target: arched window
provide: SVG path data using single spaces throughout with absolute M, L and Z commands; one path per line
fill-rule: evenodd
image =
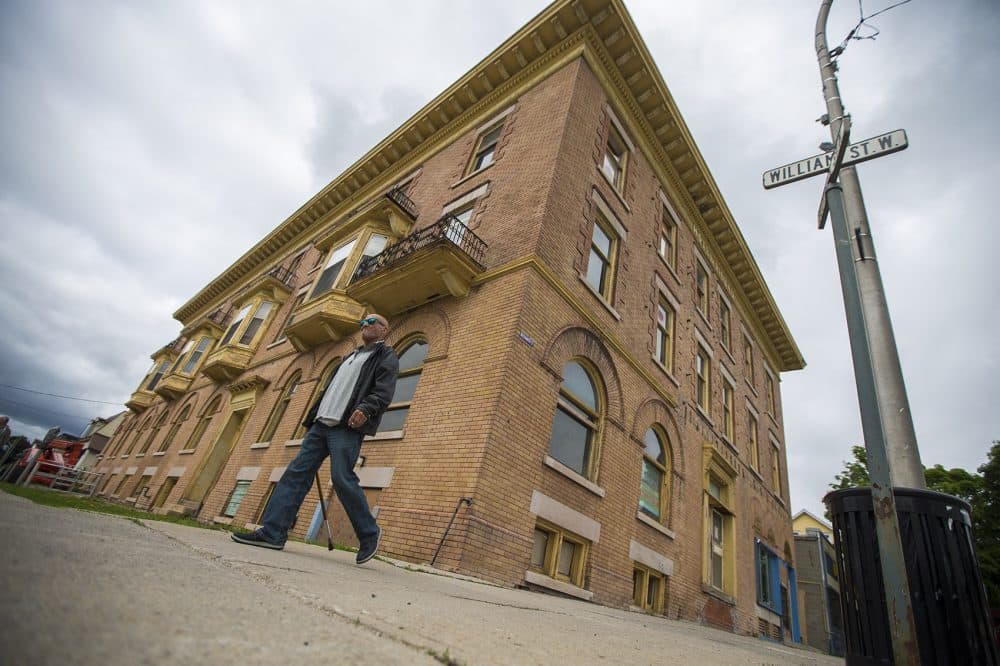
M 130 442 L 126 450 L 124 451 L 123 456 L 130 455 L 141 437 L 141 434 L 144 430 L 148 429 L 153 418 L 153 414 L 150 414 L 143 423 L 136 428 L 133 434 Z
M 258 441 L 261 442 L 270 442 L 274 435 L 287 409 L 289 404 L 299 385 L 301 376 L 301 372 L 295 372 L 286 384 L 278 400 Z
M 187 450 L 192 450 L 197 447 L 213 417 L 219 411 L 221 403 L 222 396 L 216 396 L 206 407 L 201 416 L 195 428 L 183 449 Z
M 644 446 L 639 505 L 639 510 L 661 523 L 666 523 L 669 496 L 669 478 L 670 462 L 666 436 L 659 427 L 654 427 L 647 430 L 644 437 Z
M 563 380 L 560 386 L 550 443 L 550 452 L 551 456 L 574 471 L 589 479 L 595 476 L 596 449 L 599 424 L 600 406 L 597 392 L 592 376 L 578 363 L 572 360 L 563 368 Z
M 165 452 L 171 445 L 179 429 L 188 419 L 192 410 L 192 405 L 188 403 L 182 410 L 164 439 L 157 452 Z
M 169 412 L 165 410 L 156 421 L 154 426 L 138 454 L 145 454 L 148 450 L 156 437 L 159 433 L 166 420 Z
M 424 341 L 416 341 L 407 347 L 399 356 L 399 375 L 392 401 L 383 416 L 378 429 L 379 432 L 399 431 L 403 429 L 422 370 L 428 349 L 428 343 Z
M 116 432 L 113 437 L 113 445 L 109 444 L 106 454 L 108 458 L 113 457 L 118 454 L 123 447 L 125 442 L 133 432 L 138 424 L 138 417 L 133 416 L 128 419 Z

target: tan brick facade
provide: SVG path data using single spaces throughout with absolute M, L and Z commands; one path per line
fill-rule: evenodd
M 787 587 L 792 542 L 778 374 L 802 364 L 747 252 L 749 275 L 726 257 L 733 247 L 719 242 L 718 218 L 702 213 L 708 190 L 689 173 L 700 161 L 695 148 L 669 163 L 650 150 L 651 124 L 620 91 L 628 72 L 607 65 L 610 36 L 593 19 L 607 5 L 627 29 L 632 25 L 620 4 L 595 2 L 580 4 L 587 21 L 568 3 L 556 3 L 532 24 L 558 17 L 564 35 L 544 33 L 551 44 L 529 62 L 515 35 L 506 45 L 505 83 L 463 98 L 454 86 L 439 99 L 442 119 L 468 103 L 469 109 L 433 136 L 419 129 L 393 135 L 404 149 L 386 148 L 383 178 L 368 190 L 370 200 L 408 177 L 406 192 L 419 211 L 412 230 L 427 229 L 453 204 L 477 194 L 467 225 L 488 247 L 466 296 L 439 296 L 419 307 L 392 314 L 390 341 L 400 353 L 414 340 L 428 345 L 404 429 L 367 439 L 359 473 L 384 532 L 382 553 L 414 562 L 430 562 L 457 507 L 456 517 L 435 565 L 505 585 L 563 591 L 619 608 L 633 605 L 633 571 L 647 568 L 664 581 L 662 613 L 747 633 L 781 634 L 779 615 L 757 603 L 756 539 L 781 558 L 780 585 Z M 159 511 L 195 512 L 199 519 L 243 526 L 255 522 L 270 486 L 296 452 L 300 421 L 333 364 L 361 340 L 357 334 L 300 351 L 281 334 L 302 293 L 307 305 L 333 245 L 313 244 L 326 233 L 348 225 L 364 196 L 331 206 L 344 176 L 306 206 L 328 208 L 307 225 L 293 217 L 178 312 L 187 337 L 206 329 L 218 344 L 223 329 L 197 328 L 210 313 L 247 304 L 258 275 L 276 265 L 294 268 L 293 287 L 261 292 L 273 307 L 236 378 L 222 383 L 198 372 L 181 396 L 167 401 L 144 381 L 130 403 L 135 412 L 110 444 L 97 470 L 116 475 L 102 492 L 126 500 L 144 475 L 149 489 L 130 502 Z M 587 369 L 598 393 L 592 474 L 577 475 L 549 454 L 564 367 L 572 360 Z M 531 562 L 537 525 L 558 530 L 586 545 L 579 584 L 548 576 Z M 639 512 L 645 432 L 655 426 L 666 438 L 669 460 L 665 516 L 658 522 Z M 592 240 L 599 217 L 612 226 L 617 237 L 608 299 L 587 282 Z M 621 132 L 629 148 L 621 191 L 601 171 L 610 131 Z M 672 372 L 656 360 L 657 308 L 662 301 L 674 308 Z M 718 590 L 711 585 L 712 507 L 724 506 L 723 578 Z M 483 131 L 503 122 L 490 166 L 465 176 Z M 672 267 L 657 252 L 666 208 L 676 211 L 676 265 Z M 697 407 L 696 346 L 710 354 L 708 413 Z M 292 536 L 306 538 L 318 504 L 313 490 L 304 502 Z M 268 444 L 257 441 L 296 377 L 299 381 Z M 337 541 L 353 545 L 353 533 L 336 501 L 330 516 Z M 724 438 L 722 385 L 732 380 L 732 441 Z M 708 311 L 697 309 L 696 261 L 707 269 Z M 753 469 L 748 410 L 756 416 L 759 456 Z M 223 515 L 237 484 L 247 490 L 232 519 Z M 723 346 L 722 302 L 729 306 L 731 345 Z M 710 479 L 725 481 L 721 505 L 710 497 Z M 743 335 L 751 340 L 753 377 L 744 358 Z M 162 350 L 153 359 L 176 362 L 177 354 Z M 190 440 L 201 422 L 207 424 L 194 447 Z M 204 411 L 218 396 L 220 409 L 212 416 Z M 258 268 L 228 280 L 254 260 Z M 767 376 L 775 398 L 769 407 Z

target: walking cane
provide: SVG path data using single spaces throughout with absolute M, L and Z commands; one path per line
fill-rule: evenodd
M 326 511 L 319 473 L 317 471 L 316 476 L 316 484 L 318 495 L 319 493 L 320 506 L 328 537 L 328 551 L 332 551 L 334 547 L 331 530 Z

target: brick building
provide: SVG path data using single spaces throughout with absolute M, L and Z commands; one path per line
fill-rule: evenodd
M 100 492 L 159 512 L 173 511 L 242 527 L 256 524 L 272 488 L 302 438 L 301 417 L 342 357 L 360 341 L 356 323 L 366 311 L 388 316 L 402 371 L 397 393 L 377 435 L 365 441 L 358 473 L 385 532 L 381 553 L 435 565 L 511 586 L 526 586 L 620 607 L 630 606 L 778 639 L 797 639 L 797 613 L 779 375 L 805 365 L 745 242 L 628 13 L 619 0 L 558 0 L 290 216 L 175 313 L 183 327 L 177 340 L 152 353 L 153 366 L 127 404 L 132 412 L 99 465 L 108 476 Z M 309 494 L 292 536 L 312 538 L 319 528 L 316 494 Z M 351 528 L 335 508 L 331 516 L 338 541 L 351 543 Z

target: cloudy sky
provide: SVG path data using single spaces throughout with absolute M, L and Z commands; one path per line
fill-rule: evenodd
M 150 352 L 177 336 L 180 326 L 170 314 L 295 209 L 545 7 L 543 1 L 371 0 L 364 2 L 148 2 L 8 0 L 0 5 L 0 137 L 0 282 L 0 413 L 11 414 L 14 432 L 37 437 L 53 424 L 78 433 L 90 418 L 117 412 L 148 368 Z M 999 245 L 991 203 L 1000 179 L 996 70 L 1000 65 L 1000 6 L 991 0 L 913 1 L 871 20 L 881 32 L 876 40 L 852 41 L 840 59 L 840 86 L 858 140 L 901 128 L 908 133 L 910 149 L 859 166 L 924 464 L 973 469 L 984 461 L 989 442 L 1000 437 L 997 272 L 990 262 Z M 715 176 L 809 365 L 781 378 L 793 508 L 822 512 L 821 498 L 861 431 L 831 232 L 815 229 L 821 182 L 815 179 L 764 192 L 761 171 L 811 155 L 830 134 L 813 120 L 825 111 L 812 41 L 818 2 L 631 0 L 627 5 Z M 838 0 L 828 25 L 831 47 L 841 41 L 860 19 L 858 2 Z M 867 15 L 889 6 L 895 0 L 864 0 Z

